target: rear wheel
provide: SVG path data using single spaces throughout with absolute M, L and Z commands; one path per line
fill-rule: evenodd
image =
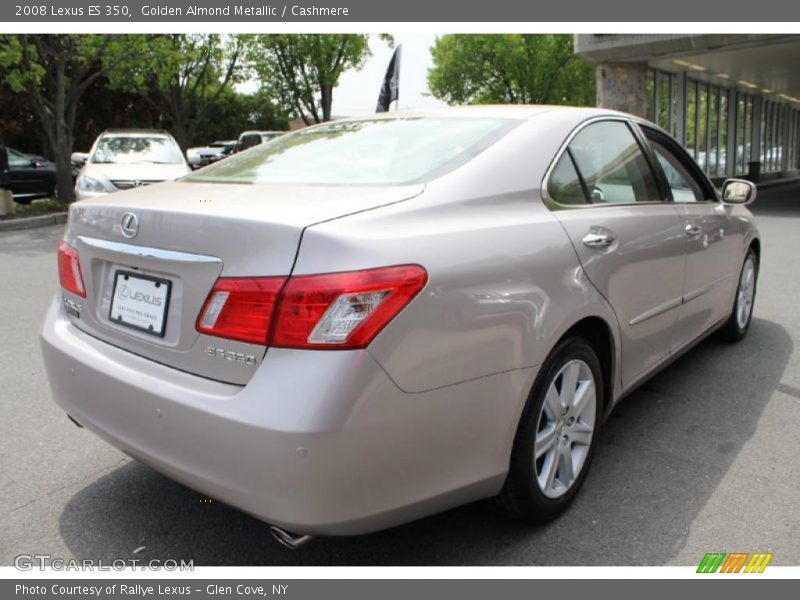
M 728 320 L 720 331 L 720 336 L 727 340 L 734 342 L 743 339 L 747 333 L 751 321 L 757 283 L 758 269 L 758 262 L 754 251 L 749 249 L 744 261 L 740 274 L 733 310 Z
M 497 503 L 502 510 L 514 517 L 531 522 L 547 521 L 557 516 L 572 502 L 584 480 L 589 467 L 601 418 L 601 408 L 603 404 L 603 379 L 599 361 L 591 345 L 584 339 L 575 337 L 562 341 L 551 354 L 545 363 L 524 409 L 515 440 L 508 477 Z

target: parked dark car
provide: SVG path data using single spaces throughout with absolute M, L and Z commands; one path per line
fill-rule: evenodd
M 7 147 L 9 164 L 10 186 L 15 201 L 20 204 L 28 204 L 34 199 L 54 196 L 56 185 L 56 168 L 54 163 L 41 156 L 25 154 Z
M 239 137 L 235 148 L 235 152 L 240 152 L 269 141 L 285 134 L 285 131 L 244 131 Z

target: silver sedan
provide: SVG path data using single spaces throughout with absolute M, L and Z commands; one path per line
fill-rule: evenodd
M 142 462 L 191 487 L 271 523 L 278 539 L 293 547 L 316 535 L 353 535 L 385 528 L 475 500 L 496 497 L 499 508 L 527 522 L 551 520 L 568 506 L 585 480 L 603 421 L 624 395 L 715 330 L 730 341 L 744 338 L 750 323 L 762 246 L 747 204 L 755 198 L 753 184 L 729 179 L 719 192 L 677 142 L 656 126 L 630 115 L 595 109 L 519 105 L 397 113 L 330 123 L 295 132 L 174 181 L 83 201 L 71 207 L 68 227 L 58 253 L 61 287 L 45 321 L 41 342 L 54 397 L 72 419 Z

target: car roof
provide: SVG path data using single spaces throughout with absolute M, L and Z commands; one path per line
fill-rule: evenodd
M 172 137 L 166 130 L 152 129 L 138 129 L 134 128 L 128 129 L 106 129 L 101 135 L 133 136 L 139 136 L 144 135 L 155 136 Z
M 593 107 L 582 107 L 555 105 L 468 105 L 463 106 L 418 110 L 406 110 L 386 112 L 349 118 L 345 120 L 359 120 L 381 118 L 390 118 L 429 117 L 492 118 L 528 120 L 543 114 L 557 111 L 563 114 L 572 114 L 578 120 L 582 120 L 596 116 L 609 115 L 632 117 L 632 115 L 611 110 Z

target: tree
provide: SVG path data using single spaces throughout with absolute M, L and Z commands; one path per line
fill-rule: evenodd
M 449 34 L 437 39 L 431 50 L 434 66 L 428 71 L 428 84 L 432 95 L 450 104 L 503 103 L 592 105 L 595 100 L 595 69 L 574 55 L 571 35 L 532 34 Z
M 15 93 L 25 93 L 55 160 L 57 175 L 58 199 L 63 202 L 72 200 L 72 181 L 70 157 L 73 145 L 76 115 L 83 93 L 100 77 L 118 69 L 123 69 L 125 63 L 142 51 L 141 39 L 138 48 L 130 43 L 129 36 L 101 35 L 49 35 L 22 34 L 0 36 L 0 76 Z
M 257 36 L 252 50 L 251 61 L 262 86 L 272 91 L 273 95 L 280 100 L 284 107 L 303 119 L 307 125 L 331 120 L 332 95 L 342 73 L 349 69 L 360 69 L 371 54 L 368 35 L 360 34 L 271 34 Z M 391 36 L 381 35 L 381 39 L 393 45 Z
M 110 73 L 110 85 L 113 89 L 139 92 L 154 107 L 162 113 L 179 145 L 185 149 L 194 141 L 198 125 L 207 115 L 209 111 L 232 86 L 247 77 L 248 71 L 243 60 L 251 35 L 230 35 L 223 37 L 213 34 L 173 34 L 169 35 L 150 36 L 147 46 L 147 51 L 132 68 L 125 71 L 117 70 Z
M 269 95 L 262 91 L 257 92 L 251 95 L 239 93 L 229 88 L 220 96 L 215 104 L 210 106 L 204 117 L 198 122 L 196 130 L 196 138 L 198 142 L 207 143 L 216 140 L 236 139 L 241 132 L 247 130 L 283 130 L 288 129 L 288 122 L 286 117 L 274 104 Z

